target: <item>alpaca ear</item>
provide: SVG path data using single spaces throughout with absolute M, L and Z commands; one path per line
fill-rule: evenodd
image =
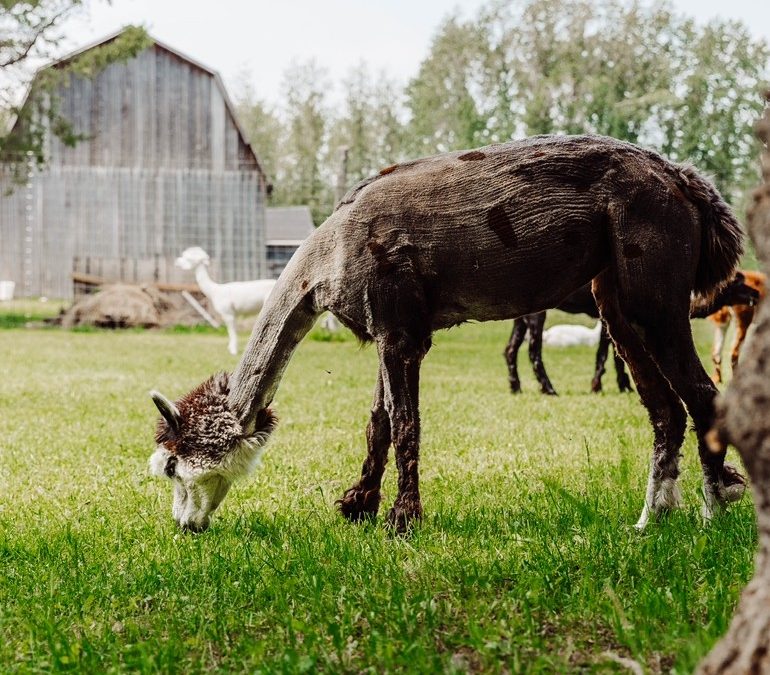
M 150 393 L 152 399 L 160 413 L 174 432 L 178 432 L 181 425 L 181 414 L 174 403 L 157 391 L 153 390 Z

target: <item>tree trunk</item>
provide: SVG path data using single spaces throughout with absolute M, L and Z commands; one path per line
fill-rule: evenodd
M 718 400 L 716 425 L 710 437 L 714 447 L 722 447 L 727 443 L 733 444 L 739 451 L 752 482 L 758 523 L 759 545 L 754 576 L 743 593 L 728 632 L 699 666 L 698 673 L 770 673 L 770 416 L 767 411 L 770 400 L 770 302 L 766 301 L 760 306 L 755 318 L 756 332 L 753 339 L 744 351 L 740 365 L 726 393 Z M 770 272 L 770 106 L 766 106 L 764 116 L 757 126 L 757 132 L 764 145 L 763 163 L 763 185 L 755 192 L 753 204 L 749 212 L 750 233 L 764 272 Z M 770 104 L 770 90 L 765 96 Z

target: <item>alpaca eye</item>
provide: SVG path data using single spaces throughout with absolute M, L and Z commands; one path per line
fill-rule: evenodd
M 170 478 L 174 478 L 176 473 L 177 457 L 171 456 L 167 461 L 164 470 L 165 475 Z

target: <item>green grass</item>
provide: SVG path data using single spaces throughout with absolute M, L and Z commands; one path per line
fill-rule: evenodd
M 305 340 L 291 363 L 275 402 L 281 420 L 260 471 L 233 489 L 206 533 L 197 537 L 178 533 L 171 521 L 169 484 L 146 475 L 156 414 L 147 392 L 154 387 L 175 398 L 213 372 L 235 366 L 219 333 L 0 330 L 3 382 L 0 392 L 0 672 L 80 671 L 246 672 L 623 672 L 606 653 L 636 659 L 650 672 L 689 672 L 727 627 L 738 593 L 751 574 L 756 535 L 752 508 L 748 498 L 704 528 L 698 517 L 700 474 L 691 433 L 684 448 L 682 485 L 687 507 L 639 534 L 632 528 L 642 505 L 652 433 L 636 395 L 618 395 L 610 371 L 603 396 L 587 394 L 593 363 L 592 349 L 546 350 L 545 361 L 560 397 L 540 396 L 524 353 L 519 356 L 525 394 L 510 396 L 501 355 L 510 324 L 468 325 L 439 335 L 422 371 L 423 435 L 421 473 L 425 521 L 409 538 L 392 537 L 381 522 L 355 527 L 337 516 L 332 502 L 356 479 L 364 456 L 364 435 L 376 367 L 376 354 L 352 340 Z M 386 474 L 384 511 L 396 495 L 393 459 Z M 700 325 L 700 345 L 706 349 L 707 329 Z

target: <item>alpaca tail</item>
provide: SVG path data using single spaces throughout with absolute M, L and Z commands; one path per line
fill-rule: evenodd
M 679 186 L 688 199 L 697 207 L 700 213 L 702 226 L 700 254 L 693 290 L 700 295 L 710 295 L 732 277 L 743 251 L 744 232 L 741 226 L 726 203 L 711 182 L 702 176 L 689 166 L 679 166 Z

